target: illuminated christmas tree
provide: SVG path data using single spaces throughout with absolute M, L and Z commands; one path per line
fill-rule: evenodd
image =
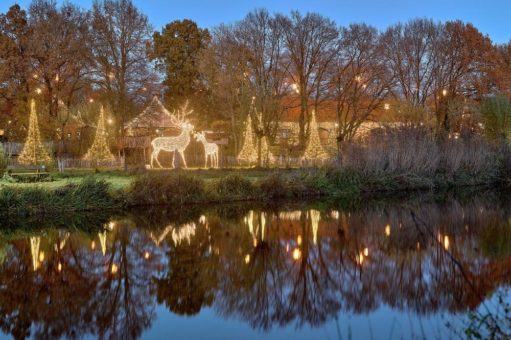
M 82 159 L 94 161 L 112 161 L 116 159 L 111 152 L 108 146 L 107 139 L 107 134 L 105 126 L 104 111 L 103 107 L 101 107 L 94 141 L 92 145 L 88 151 Z
M 319 131 L 314 110 L 313 109 L 310 125 L 310 134 L 306 148 L 303 157 L 304 160 L 316 160 L 323 161 L 329 158 L 329 154 L 324 148 L 321 143 L 319 135 Z
M 254 140 L 255 136 L 252 125 L 252 121 L 249 113 L 247 120 L 245 124 L 245 129 L 243 135 L 243 145 L 237 157 L 238 161 L 244 161 L 249 163 L 249 164 L 257 162 L 258 154 L 256 144 L 254 144 Z
M 46 150 L 43 144 L 42 144 L 35 105 L 35 102 L 32 98 L 30 105 L 30 109 L 29 126 L 27 138 L 22 151 L 18 158 L 20 164 L 30 165 L 47 164 L 51 163 L 52 159 Z
M 261 156 L 261 165 L 265 166 L 269 166 L 274 162 L 274 158 L 273 155 L 269 149 L 268 143 L 268 139 L 265 135 L 259 139 Z

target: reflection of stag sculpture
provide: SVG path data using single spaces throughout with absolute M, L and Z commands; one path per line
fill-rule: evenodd
M 193 131 L 194 126 L 184 119 L 187 116 L 193 112 L 187 110 L 188 101 L 179 111 L 176 115 L 170 118 L 173 125 L 181 130 L 180 135 L 173 137 L 158 137 L 152 140 L 151 144 L 153 148 L 153 151 L 151 155 L 151 167 L 153 167 L 153 160 L 156 160 L 157 164 L 162 167 L 158 159 L 160 151 L 174 152 L 172 159 L 172 168 L 175 168 L 175 155 L 178 151 L 183 162 L 185 169 L 187 166 L 184 151 L 190 143 L 190 132 Z
M 205 153 L 205 168 L 207 168 L 208 156 L 211 160 L 211 165 L 214 169 L 219 167 L 218 158 L 218 153 L 219 149 L 217 144 L 215 143 L 211 143 L 206 140 L 205 133 L 203 132 L 199 132 L 201 133 L 195 133 L 195 139 L 203 144 Z

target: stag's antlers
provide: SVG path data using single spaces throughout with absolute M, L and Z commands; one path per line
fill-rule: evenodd
M 193 113 L 193 109 L 189 109 L 188 107 L 189 103 L 188 99 L 180 108 L 176 110 L 174 109 L 173 111 L 170 119 L 172 124 L 173 124 L 177 127 L 182 127 L 182 124 L 186 123 L 190 123 L 189 122 L 187 118 L 189 116 Z

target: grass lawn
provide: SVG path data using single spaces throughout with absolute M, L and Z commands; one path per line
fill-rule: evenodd
M 86 177 L 92 175 L 99 179 L 103 179 L 111 185 L 113 189 L 126 189 L 132 182 L 136 176 L 132 173 L 119 170 L 106 170 L 96 173 L 91 169 L 67 169 L 64 174 L 54 173 L 51 174 L 53 181 L 32 183 L 11 183 L 0 180 L 0 186 L 21 187 L 27 187 L 36 186 L 44 188 L 53 189 L 64 186 L 68 184 L 75 184 L 79 183 Z M 259 179 L 266 177 L 273 170 L 261 169 L 241 169 L 237 168 L 227 169 L 211 169 L 191 168 L 184 170 L 158 169 L 149 170 L 153 172 L 170 171 L 178 171 L 199 177 L 206 181 L 220 178 L 232 173 L 240 173 L 246 178 L 254 182 Z

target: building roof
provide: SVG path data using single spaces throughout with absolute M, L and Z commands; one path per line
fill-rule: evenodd
M 294 97 L 289 96 L 283 98 L 282 101 L 283 105 L 287 108 L 283 113 L 281 119 L 282 122 L 298 122 L 301 110 L 299 99 Z M 336 103 L 333 101 L 324 100 L 318 104 L 318 109 L 316 113 L 316 118 L 318 122 L 333 122 L 337 120 L 336 115 Z M 313 107 L 309 107 L 309 111 L 311 111 Z
M 134 118 L 129 122 L 125 126 L 126 129 L 139 128 L 170 128 L 175 126 L 171 121 L 171 114 L 163 105 L 156 95 L 154 96 L 149 105 L 145 108 L 143 112 Z

